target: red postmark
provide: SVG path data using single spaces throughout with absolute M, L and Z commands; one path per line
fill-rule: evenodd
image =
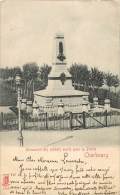
M 7 174 L 3 175 L 2 184 L 2 185 L 4 188 L 8 188 L 9 184 L 9 176 L 10 175 Z

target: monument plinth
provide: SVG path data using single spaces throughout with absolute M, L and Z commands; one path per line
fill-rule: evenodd
M 82 110 L 82 103 L 85 101 L 87 101 L 89 105 L 88 98 L 89 93 L 87 92 L 86 92 L 75 90 L 73 86 L 72 85 L 72 79 L 70 73 L 68 72 L 66 59 L 64 43 L 64 35 L 60 34 L 57 34 L 55 38 L 56 45 L 55 58 L 55 59 L 53 63 L 51 72 L 48 77 L 48 85 L 46 89 L 34 92 L 34 100 L 39 106 L 41 108 L 45 111 L 43 112 L 50 112 L 55 113 L 53 112 L 58 112 L 59 104 L 61 101 L 64 106 L 64 111 L 67 112 L 81 112 Z

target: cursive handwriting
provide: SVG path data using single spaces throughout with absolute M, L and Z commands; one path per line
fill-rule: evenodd
M 18 170 L 10 175 L 10 183 L 9 188 L 11 195 L 42 195 L 118 195 L 118 191 L 116 190 L 116 186 L 114 181 L 116 177 L 112 174 L 111 167 L 106 165 L 104 168 L 101 163 L 97 166 L 95 166 L 95 162 L 93 163 L 88 162 L 86 158 L 80 154 L 76 156 L 70 153 L 65 151 L 59 156 L 52 156 L 40 155 L 35 156 L 31 154 L 27 156 L 22 157 L 14 156 L 11 161 L 16 165 L 17 169 Z

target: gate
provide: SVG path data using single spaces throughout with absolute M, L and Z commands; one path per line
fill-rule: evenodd
M 112 111 L 108 112 L 107 111 L 101 112 L 92 112 L 92 111 L 88 113 L 87 112 L 77 113 L 71 113 L 71 129 L 84 128 L 84 129 L 87 128 L 97 128 L 102 127 L 113 126 L 120 125 L 120 112 L 116 111 Z
M 106 111 L 104 112 L 95 112 L 85 113 L 85 120 L 86 128 L 93 128 L 102 127 L 106 127 L 107 125 L 107 112 Z
M 85 112 L 81 113 L 70 113 L 71 118 L 70 116 L 71 123 L 70 121 L 71 125 L 71 129 L 74 129 L 85 128 Z

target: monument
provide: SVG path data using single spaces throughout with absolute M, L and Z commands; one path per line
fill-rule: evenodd
M 54 61 L 52 65 L 52 69 L 48 77 L 48 86 L 43 90 L 35 91 L 34 94 L 34 103 L 37 104 L 41 112 L 55 113 L 62 112 L 82 112 L 84 107 L 84 109 L 88 109 L 89 107 L 89 103 L 88 98 L 89 94 L 90 93 L 81 91 L 75 90 L 73 86 L 72 85 L 72 79 L 70 74 L 67 68 L 67 61 L 65 51 L 64 35 L 62 34 L 56 34 L 55 39 L 56 47 L 55 52 Z

